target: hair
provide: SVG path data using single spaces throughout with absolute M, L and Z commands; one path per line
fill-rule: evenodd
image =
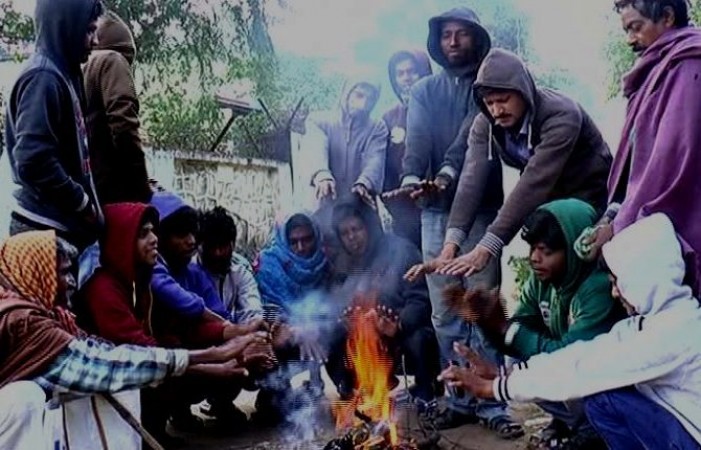
M 198 234 L 198 230 L 199 220 L 197 211 L 193 208 L 189 206 L 183 206 L 170 215 L 161 220 L 159 231 L 159 237 L 172 236 L 183 236 L 191 233 L 197 236 Z
M 60 237 L 56 237 L 56 253 L 58 261 L 64 260 L 68 260 L 73 261 L 78 257 L 79 253 L 78 249 L 73 245 L 64 239 Z
M 237 229 L 235 221 L 232 215 L 223 207 L 217 206 L 210 210 L 202 213 L 200 223 L 200 242 L 214 245 L 215 246 L 236 242 L 237 236 Z
M 302 227 L 309 228 L 314 234 L 314 225 L 311 219 L 307 216 L 303 214 L 299 213 L 290 217 L 285 226 L 285 236 L 289 241 L 289 236 L 293 229 Z
M 89 20 L 89 22 L 95 21 L 99 18 L 104 14 L 105 14 L 106 10 L 102 1 L 99 0 L 94 3 Z
M 674 14 L 674 28 L 680 28 L 688 26 L 690 21 L 688 0 L 616 0 L 614 3 L 614 9 L 618 14 L 625 8 L 630 6 L 639 12 L 643 16 L 655 22 L 657 22 L 664 18 L 665 12 L 665 8 L 671 8 Z
M 547 210 L 538 209 L 527 218 L 521 235 L 523 240 L 527 242 L 530 246 L 534 246 L 540 243 L 544 244 L 551 250 L 556 251 L 565 250 L 567 247 L 567 241 L 561 226 L 556 217 Z

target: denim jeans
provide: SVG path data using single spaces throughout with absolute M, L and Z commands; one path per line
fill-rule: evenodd
M 585 407 L 586 413 L 592 426 L 605 441 L 611 450 L 636 450 L 659 449 L 697 450 L 701 448 L 700 444 L 687 432 L 679 421 L 671 413 L 642 394 L 632 386 L 593 395 L 585 399 Z
M 432 319 L 439 345 L 442 367 L 446 367 L 450 360 L 464 363 L 453 349 L 453 343 L 457 341 L 464 343 L 477 352 L 486 359 L 498 364 L 502 363 L 503 357 L 487 341 L 479 328 L 464 321 L 448 310 L 443 299 L 443 290 L 450 284 L 462 282 L 466 287 L 481 286 L 489 289 L 499 286 L 501 276 L 499 258 L 493 258 L 483 271 L 465 279 L 434 274 L 427 276 L 427 281 L 432 310 Z M 424 210 L 421 215 L 423 256 L 424 262 L 438 256 L 443 246 L 449 213 L 436 211 Z M 450 397 L 448 407 L 460 413 L 469 414 L 473 413 L 482 419 L 489 420 L 493 418 L 506 415 L 506 404 L 489 400 L 478 400 L 466 393 L 459 397 L 449 389 Z M 483 236 L 487 227 L 496 218 L 496 212 L 478 215 L 462 249 L 463 253 L 471 251 Z

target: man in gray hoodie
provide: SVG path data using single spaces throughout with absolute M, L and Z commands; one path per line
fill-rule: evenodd
M 421 198 L 422 247 L 424 262 L 436 258 L 442 249 L 450 207 L 467 149 L 466 140 L 457 140 L 461 127 L 469 128 L 479 109 L 472 96 L 472 87 L 478 68 L 491 47 L 491 39 L 474 12 L 461 6 L 429 19 L 428 53 L 444 69 L 441 73 L 422 79 L 412 88 L 408 108 L 406 153 L 403 163 L 402 193 L 412 189 L 411 197 Z M 432 319 L 440 345 L 442 364 L 461 359 L 453 352 L 452 341 L 468 342 L 471 347 L 482 349 L 488 358 L 496 361 L 501 357 L 483 341 L 480 330 L 465 323 L 446 307 L 442 294 L 447 285 L 456 279 L 435 274 L 427 277 L 432 310 Z M 504 437 L 511 438 L 523 433 L 521 427 L 510 420 L 504 403 L 478 403 L 471 397 L 453 395 L 446 411 L 437 424 L 441 428 L 450 428 L 479 419 Z M 475 234 L 479 234 L 494 217 L 503 200 L 500 162 L 495 160 L 491 165 L 488 194 L 481 200 L 479 226 L 475 226 Z M 490 270 L 484 272 L 480 278 L 470 281 L 489 289 L 499 285 L 499 264 L 494 260 Z M 473 245 L 479 240 L 479 236 L 472 239 Z

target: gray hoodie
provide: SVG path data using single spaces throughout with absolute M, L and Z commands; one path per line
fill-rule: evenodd
M 472 96 L 472 87 L 479 65 L 491 47 L 491 41 L 488 33 L 480 24 L 477 16 L 470 8 L 458 7 L 430 19 L 427 49 L 432 59 L 444 69 L 441 73 L 424 78 L 412 88 L 409 104 L 407 123 L 406 152 L 403 163 L 402 186 L 413 184 L 427 177 L 434 177 L 440 173 L 451 178 L 454 182 L 449 193 L 428 200 L 422 205 L 426 208 L 446 212 L 450 210 L 455 188 L 467 150 L 467 139 L 459 136 L 466 136 L 472 120 L 480 111 Z M 451 68 L 441 48 L 441 27 L 445 21 L 458 21 L 467 23 L 474 30 L 475 61 L 470 65 L 459 68 Z M 503 199 L 500 162 L 495 161 L 493 176 L 489 178 L 493 188 L 488 191 L 493 195 L 484 198 L 483 205 L 486 209 L 498 209 Z
M 334 180 L 336 184 L 336 191 L 339 196 L 349 193 L 355 184 L 362 184 L 370 191 L 376 193 L 382 192 L 388 134 L 387 128 L 383 121 L 371 119 L 370 114 L 379 99 L 380 91 L 379 85 L 364 79 L 357 79 L 345 83 L 340 100 L 339 110 L 314 114 L 310 115 L 307 124 L 307 134 L 306 141 L 310 158 L 308 162 L 314 165 L 310 181 L 312 185 L 324 180 Z M 353 116 L 348 113 L 347 103 L 348 97 L 352 90 L 360 84 L 371 86 L 375 94 L 363 113 Z
M 500 160 L 521 172 L 521 177 L 480 244 L 496 254 L 514 237 L 529 214 L 548 201 L 566 198 L 578 198 L 601 210 L 605 208 L 607 191 L 606 183 L 612 159 L 609 149 L 597 127 L 581 106 L 571 99 L 557 92 L 537 87 L 527 68 L 517 55 L 502 49 L 493 49 L 484 60 L 475 83 L 475 97 L 483 111 L 472 123 L 468 141 L 470 149 L 460 180 L 448 223 L 446 241 L 460 245 L 471 227 L 483 196 L 489 195 L 491 179 L 490 167 L 494 160 Z M 529 159 L 524 163 L 506 151 L 504 128 L 495 125 L 480 96 L 482 86 L 519 91 L 528 104 L 527 123 Z

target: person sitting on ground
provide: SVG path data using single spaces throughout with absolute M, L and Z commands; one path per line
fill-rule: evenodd
M 607 274 L 594 263 L 586 263 L 578 258 L 573 248 L 574 242 L 583 230 L 597 221 L 597 215 L 593 207 L 578 199 L 566 199 L 547 203 L 528 217 L 521 236 L 530 246 L 529 262 L 532 272 L 521 291 L 516 309 L 510 320 L 506 320 L 498 293 L 494 293 L 487 299 L 469 292 L 463 297 L 454 297 L 454 307 L 462 318 L 478 323 L 495 345 L 519 360 L 526 360 L 539 353 L 550 353 L 580 340 L 589 340 L 610 330 L 613 325 L 624 317 L 624 311 L 611 299 L 611 286 Z M 538 402 L 540 407 L 554 417 L 552 423 L 530 438 L 532 445 L 550 448 L 594 448 L 598 439 L 588 423 L 581 402 L 573 401 L 568 403 Z
M 348 196 L 339 201 L 332 212 L 334 229 L 349 261 L 345 266 L 347 270 L 339 276 L 337 281 L 341 283 L 338 296 L 345 301 L 352 301 L 359 296 L 376 304 L 369 307 L 366 318 L 374 323 L 379 336 L 388 343 L 394 356 L 404 354 L 417 379 L 412 393 L 424 406 L 436 399 L 435 377 L 439 371 L 439 358 L 436 338 L 431 323 L 431 310 L 425 278 L 410 282 L 402 279 L 403 272 L 422 259 L 419 250 L 410 242 L 394 235 L 384 234 L 378 213 L 356 196 Z M 341 396 L 348 398 L 356 386 L 354 374 L 346 368 L 348 330 L 340 329 L 333 334 L 327 369 Z M 393 357 L 393 362 L 397 363 L 399 359 Z
M 215 376 L 230 379 L 240 378 L 248 372 L 240 363 L 244 350 L 264 339 L 258 334 L 229 340 L 222 345 L 194 351 L 125 345 L 120 346 L 88 336 L 76 326 L 73 314 L 67 309 L 70 294 L 75 287 L 75 281 L 72 275 L 72 260 L 77 254 L 77 249 L 56 236 L 55 230 L 20 233 L 6 240 L 0 247 L 0 368 L 0 396 L 29 393 L 26 402 L 38 404 L 37 391 L 22 382 L 31 381 L 41 386 L 49 399 L 62 395 L 106 394 L 145 387 L 171 377 L 179 377 L 185 374 Z M 4 419 L 27 419 L 15 411 L 6 410 L 13 405 L 3 402 L 0 412 L 0 448 L 44 448 L 35 444 L 43 433 L 41 420 L 30 420 L 17 425 Z M 43 410 L 34 411 L 41 416 Z
M 254 320 L 262 318 L 262 306 L 260 293 L 250 264 L 241 256 L 235 253 L 237 234 L 237 229 L 233 217 L 222 207 L 218 206 L 204 213 L 201 218 L 200 235 L 200 246 L 196 262 L 207 274 L 214 285 L 228 313 L 230 319 L 237 324 L 244 324 Z
M 161 220 L 158 230 L 159 257 L 153 272 L 151 283 L 155 306 L 160 312 L 153 320 L 164 321 L 161 326 L 178 333 L 184 333 L 194 324 L 204 320 L 211 320 L 217 324 L 217 328 L 208 328 L 212 333 L 207 336 L 197 336 L 197 341 L 185 342 L 186 346 L 200 347 L 266 328 L 262 319 L 241 325 L 232 323 L 229 312 L 225 307 L 207 273 L 191 260 L 196 254 L 199 216 L 196 210 L 187 204 L 178 196 L 170 192 L 155 192 L 150 203 L 158 210 Z M 233 431 L 228 424 L 247 422 L 246 415 L 233 405 L 233 400 L 239 395 L 242 385 L 219 386 L 215 383 L 203 387 L 201 394 L 193 392 L 191 398 L 182 398 L 179 407 L 173 414 L 171 424 L 182 431 L 200 432 L 204 424 L 190 413 L 190 405 L 206 398 L 210 406 L 208 414 L 216 418 L 215 427 L 220 427 L 220 431 Z M 262 373 L 273 368 L 275 360 L 271 346 L 267 350 L 269 357 L 246 383 L 249 384 Z
M 321 363 L 325 358 L 325 350 L 321 347 L 319 337 L 324 327 L 324 315 L 319 301 L 328 284 L 330 277 L 330 264 L 323 251 L 322 235 L 318 226 L 307 214 L 297 213 L 284 220 L 276 227 L 273 239 L 269 245 L 261 251 L 254 265 L 255 275 L 269 321 L 280 325 L 277 332 L 276 347 L 278 358 L 284 367 L 262 386 L 256 401 L 256 418 L 267 418 L 269 422 L 283 419 L 291 388 L 290 379 L 296 370 L 309 367 L 310 373 L 309 388 L 313 397 L 319 399 L 323 394 L 324 385 L 321 376 Z M 301 361 L 302 365 L 289 364 L 295 361 Z
M 603 262 L 611 269 L 612 295 L 621 302 L 630 317 L 617 323 L 610 331 L 590 341 L 576 342 L 552 353 L 537 355 L 511 369 L 511 373 L 499 375 L 496 369 L 464 349 L 473 369 L 451 368 L 442 373 L 441 378 L 452 384 L 469 390 L 479 397 L 521 401 L 562 401 L 583 398 L 590 423 L 612 450 L 647 448 L 699 449 L 701 442 L 701 308 L 690 287 L 684 283 L 685 267 L 681 245 L 669 216 L 658 213 L 641 220 L 616 234 L 603 248 Z

